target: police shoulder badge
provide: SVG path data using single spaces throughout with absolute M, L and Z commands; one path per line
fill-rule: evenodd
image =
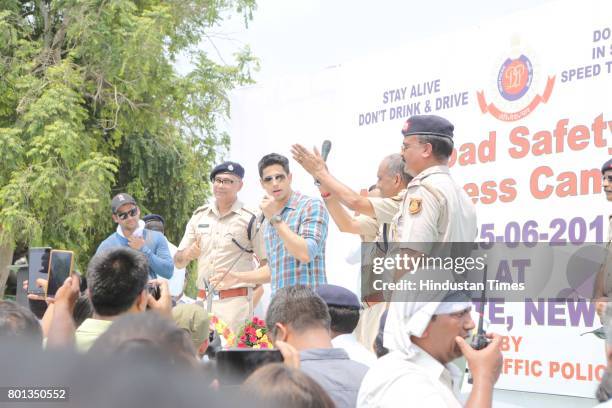
M 421 211 L 422 207 L 422 199 L 420 198 L 410 198 L 410 201 L 408 209 L 410 214 L 413 215 L 417 214 Z

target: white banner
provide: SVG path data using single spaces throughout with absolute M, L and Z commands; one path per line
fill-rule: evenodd
M 334 143 L 328 162 L 331 172 L 357 191 L 375 183 L 377 166 L 384 156 L 400 151 L 402 123 L 412 114 L 438 114 L 455 123 L 455 153 L 450 172 L 472 198 L 477 208 L 480 238 L 490 237 L 497 241 L 524 240 L 525 231 L 535 230 L 539 241 L 598 242 L 606 239 L 610 205 L 602 193 L 600 167 L 612 154 L 612 19 L 612 3 L 607 0 L 557 2 L 465 32 L 447 35 L 418 44 L 406 39 L 405 47 L 308 76 L 292 78 L 236 91 L 232 99 L 232 159 L 241 162 L 246 169 L 245 186 L 241 196 L 244 201 L 257 205 L 262 195 L 256 163 L 266 153 L 275 152 L 289 156 L 290 145 L 298 142 L 310 147 L 328 138 Z M 589 303 L 577 307 L 541 305 L 501 305 L 491 315 L 494 330 L 506 334 L 504 369 L 497 388 L 588 397 L 592 399 L 605 365 L 604 342 L 592 335 L 579 335 L 600 326 Z M 346 257 L 359 244 L 359 238 L 340 233 L 331 225 L 327 244 L 328 276 L 330 282 L 358 290 L 358 269 L 347 264 Z M 292 160 L 293 188 L 307 194 L 319 195 L 310 177 Z

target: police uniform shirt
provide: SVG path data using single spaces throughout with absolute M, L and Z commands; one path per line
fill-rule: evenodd
M 359 229 L 359 234 L 363 242 L 372 242 L 376 241 L 379 234 L 379 225 L 375 218 L 361 214 L 354 218 L 358 225 Z
M 201 254 L 198 259 L 198 269 L 197 286 L 200 290 L 205 288 L 205 281 L 220 268 L 229 268 L 239 256 L 239 259 L 232 268 L 232 272 L 250 271 L 256 266 L 253 257 L 254 253 L 260 261 L 266 259 L 262 231 L 258 231 L 258 226 L 259 213 L 253 210 L 244 207 L 242 202 L 237 199 L 228 213 L 221 218 L 216 202 L 199 207 L 194 213 L 187 225 L 186 230 L 178 249 L 185 250 L 198 239 L 201 250 Z M 255 219 L 251 227 L 251 240 L 249 241 L 247 230 L 254 215 Z M 254 252 L 243 252 L 233 239 L 241 246 Z M 254 286 L 241 283 L 231 287 Z
M 369 246 L 370 253 L 362 255 L 362 279 L 367 279 L 363 287 L 373 288 L 373 280 L 380 279 L 377 275 L 372 274 L 369 270 L 375 257 L 383 257 L 387 255 L 389 249 L 388 246 L 391 239 L 391 233 L 392 227 L 390 224 L 400 208 L 401 203 L 406 190 L 404 189 L 395 196 L 386 198 L 372 197 L 368 198 L 374 210 L 374 217 L 362 215 L 358 216 L 357 218 L 364 242 L 375 242 L 378 244 Z M 375 337 L 378 330 L 378 322 L 372 328 Z M 370 272 L 366 275 L 363 275 L 365 271 Z M 365 234 L 369 234 L 366 241 Z M 369 293 L 362 293 L 363 297 Z M 366 347 L 371 348 L 371 343 Z M 372 240 L 373 233 L 375 235 Z
M 477 234 L 477 224 L 475 206 L 462 188 L 455 183 L 451 176 L 447 166 L 439 165 L 425 169 L 412 180 L 407 187 L 400 211 L 395 222 L 397 229 L 396 236 L 400 238 L 402 243 L 410 243 L 402 246 L 428 254 L 435 252 L 432 243 L 441 242 L 474 242 Z
M 398 195 L 389 198 L 373 197 L 368 197 L 369 200 L 374 210 L 374 217 L 380 226 L 385 223 L 391 224 L 398 213 L 402 204 L 406 189 L 404 189 L 398 193 Z
M 406 192 L 406 189 L 402 189 L 396 196 L 386 198 L 376 197 L 368 197 L 374 211 L 374 217 L 362 216 L 357 217 L 357 220 L 362 231 L 362 235 L 371 234 L 376 234 L 376 241 L 382 242 L 384 239 L 383 233 L 384 225 L 387 224 L 388 238 L 390 238 L 391 224 L 399 211 L 404 196 Z

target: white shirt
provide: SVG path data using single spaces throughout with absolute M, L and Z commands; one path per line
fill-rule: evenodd
M 334 337 L 331 341 L 334 348 L 341 348 L 345 350 L 351 360 L 356 361 L 370 367 L 377 360 L 375 355 L 364 347 L 362 344 L 357 341 L 354 335 L 352 333 L 348 334 L 344 334 Z
M 461 374 L 460 370 L 452 364 L 443 365 L 417 346 L 413 345 L 417 352 L 411 358 L 407 358 L 406 354 L 395 351 L 388 354 L 377 360 L 367 373 L 362 382 L 358 397 L 357 408 L 399 407 L 412 406 L 422 408 L 434 407 L 439 408 L 453 407 L 460 408 L 461 404 L 458 399 Z
M 143 237 L 143 232 L 145 228 L 145 223 L 143 220 L 139 220 L 137 229 L 131 234 L 134 236 L 139 237 Z M 121 225 L 118 225 L 116 231 L 121 237 L 126 238 L 122 228 Z
M 177 296 L 181 294 L 183 290 L 185 279 L 186 272 L 185 268 L 179 269 L 175 268 L 172 277 L 168 281 L 169 288 L 171 296 Z M 167 241 L 169 252 L 173 260 L 177 251 L 177 247 L 168 241 Z M 165 278 L 159 277 L 157 279 L 163 279 Z

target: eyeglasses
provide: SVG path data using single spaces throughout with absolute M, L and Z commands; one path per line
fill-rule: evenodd
M 402 144 L 401 147 L 401 151 L 403 152 L 409 148 L 416 145 L 421 145 L 426 143 L 416 142 L 418 143 L 414 143 Z
M 215 178 L 213 181 L 214 184 L 229 185 L 235 184 L 236 180 L 231 179 Z
M 129 217 L 135 217 L 138 212 L 138 207 L 133 207 L 133 208 L 126 212 L 117 213 L 117 217 L 121 220 L 125 220 Z
M 278 175 L 271 176 L 267 176 L 263 178 L 263 182 L 265 183 L 269 183 L 273 181 L 274 180 L 278 182 L 285 180 L 286 176 L 287 175 L 281 174 L 276 174 Z

